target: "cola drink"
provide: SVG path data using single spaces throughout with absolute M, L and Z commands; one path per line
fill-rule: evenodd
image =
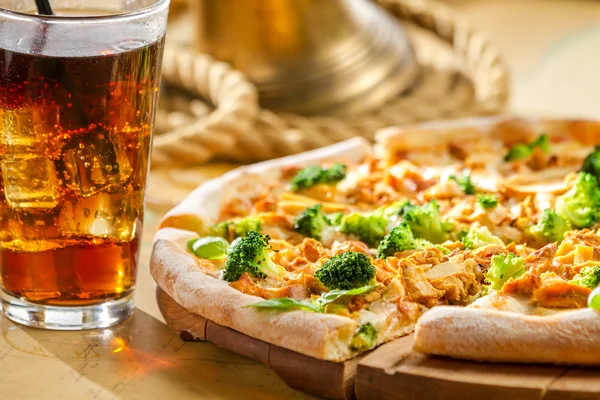
M 162 37 L 150 44 L 141 45 L 134 40 L 124 42 L 119 45 L 94 43 L 95 48 L 67 55 L 55 55 L 44 49 L 43 36 L 37 42 L 38 50 L 23 52 L 0 48 L 0 280 L 3 290 L 12 297 L 39 304 L 66 306 L 78 306 L 96 304 L 128 296 L 135 285 L 152 130 L 157 99 L 163 43 Z

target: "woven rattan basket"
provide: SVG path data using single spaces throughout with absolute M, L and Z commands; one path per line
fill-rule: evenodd
M 157 134 L 154 141 L 153 168 L 197 165 L 220 159 L 238 162 L 252 162 L 291 154 L 323 146 L 355 136 L 372 137 L 375 131 L 386 126 L 413 123 L 426 120 L 454 118 L 469 115 L 487 115 L 503 112 L 508 98 L 508 72 L 496 48 L 445 5 L 429 0 L 377 0 L 385 8 L 404 24 L 414 44 L 416 55 L 423 71 L 421 79 L 409 93 L 397 97 L 379 109 L 351 115 L 331 117 L 323 116 L 311 117 L 273 112 L 259 107 L 256 87 L 241 73 L 207 55 L 194 52 L 185 38 L 189 36 L 189 20 L 175 16 L 170 28 L 170 40 L 164 57 L 163 76 L 168 88 L 162 98 L 157 120 Z

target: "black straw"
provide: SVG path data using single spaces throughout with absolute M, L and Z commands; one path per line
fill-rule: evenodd
M 52 15 L 54 14 L 51 6 L 49 2 L 49 0 L 35 0 L 39 15 Z

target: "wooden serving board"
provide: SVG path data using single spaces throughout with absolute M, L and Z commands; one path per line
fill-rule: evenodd
M 192 341 L 197 340 L 206 341 L 268 365 L 288 386 L 307 393 L 334 400 L 468 400 L 472 399 L 499 400 L 577 400 L 600 399 L 600 368 L 580 368 L 525 364 L 481 363 L 427 356 L 412 351 L 413 336 L 408 336 L 383 345 L 367 354 L 342 363 L 336 363 L 313 358 L 255 339 L 194 314 L 182 307 L 161 289 L 157 287 L 157 302 L 167 324 L 185 340 Z

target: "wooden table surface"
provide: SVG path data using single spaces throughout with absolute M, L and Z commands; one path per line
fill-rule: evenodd
M 136 298 L 137 309 L 132 319 L 120 327 L 100 331 L 56 332 L 22 328 L 0 316 L 0 399 L 125 399 L 129 400 L 176 399 L 307 399 L 311 397 L 289 389 L 267 368 L 262 365 L 206 343 L 184 343 L 164 325 L 154 298 L 154 284 L 147 269 L 153 233 L 163 210 L 148 208 Z M 597 95 L 600 91 L 600 55 L 600 2 L 567 0 L 448 0 L 463 12 L 500 47 L 513 71 L 513 86 L 512 111 L 525 114 L 600 117 Z M 160 185 L 160 179 L 153 179 L 150 184 Z M 195 177 L 186 177 L 193 185 Z

